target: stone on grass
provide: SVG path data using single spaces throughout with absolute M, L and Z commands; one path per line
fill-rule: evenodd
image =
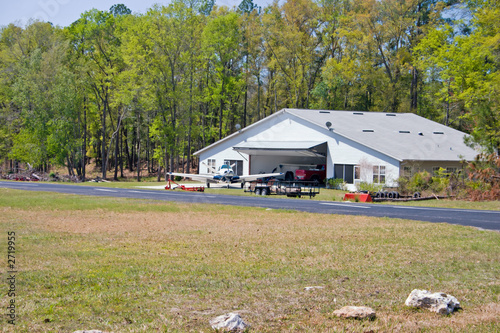
M 309 287 L 305 287 L 304 290 L 307 291 L 313 290 L 316 289 L 323 289 L 326 287 L 320 286 L 307 286 Z
M 242 331 L 246 329 L 246 328 L 250 326 L 243 321 L 239 314 L 235 313 L 228 313 L 223 315 L 222 315 L 210 320 L 210 324 L 213 329 L 227 331 Z
M 337 315 L 339 317 L 346 318 L 363 319 L 367 318 L 369 319 L 373 319 L 377 316 L 375 312 L 372 308 L 368 307 L 361 306 L 345 306 L 340 309 L 333 312 L 333 314 Z
M 411 307 L 426 308 L 434 312 L 446 315 L 451 313 L 460 307 L 460 304 L 456 298 L 452 296 L 445 293 L 440 292 L 432 293 L 426 290 L 422 290 L 414 289 L 410 294 L 405 302 L 406 305 Z

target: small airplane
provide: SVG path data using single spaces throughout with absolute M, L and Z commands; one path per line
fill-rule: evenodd
M 186 178 L 190 178 L 196 180 L 206 181 L 206 185 L 209 189 L 211 183 L 226 183 L 228 188 L 230 184 L 235 183 L 241 182 L 242 188 L 245 181 L 250 181 L 262 178 L 275 177 L 283 175 L 282 173 L 266 173 L 250 175 L 242 176 L 237 175 L 232 168 L 234 165 L 223 164 L 216 171 L 214 167 L 209 167 L 215 172 L 211 174 L 194 174 L 178 173 L 170 172 L 169 175 L 174 176 L 178 176 Z M 207 164 L 201 163 L 205 165 Z

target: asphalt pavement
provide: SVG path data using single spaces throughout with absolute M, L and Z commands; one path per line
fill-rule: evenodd
M 171 201 L 176 202 L 217 204 L 239 206 L 260 207 L 274 209 L 294 210 L 314 213 L 352 215 L 397 218 L 429 222 L 448 223 L 490 230 L 500 231 L 500 211 L 439 208 L 417 207 L 360 203 L 324 201 L 311 200 L 307 198 L 297 199 L 278 198 L 271 196 L 241 196 L 223 195 L 175 190 L 171 191 L 161 191 L 145 189 L 125 189 L 107 188 L 96 186 L 84 186 L 37 182 L 22 182 L 0 181 L 0 188 L 7 188 L 32 191 L 42 191 L 81 195 Z

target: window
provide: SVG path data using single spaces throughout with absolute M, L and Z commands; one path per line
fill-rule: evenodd
M 214 159 L 208 159 L 207 162 L 207 173 L 212 174 L 210 173 L 215 173 L 216 169 L 216 160 Z
M 334 167 L 334 178 L 342 179 L 348 184 L 353 184 L 354 182 L 354 165 L 335 164 Z
M 406 177 L 411 177 L 412 175 L 412 168 L 408 166 L 405 166 L 403 169 L 403 175 Z
M 354 180 L 361 180 L 360 167 L 361 166 L 358 165 L 354 166 Z
M 447 167 L 446 170 L 447 173 L 449 174 L 453 173 L 457 173 L 458 168 L 456 167 Z
M 373 166 L 373 183 L 378 184 L 384 184 L 386 179 L 386 171 L 385 166 Z

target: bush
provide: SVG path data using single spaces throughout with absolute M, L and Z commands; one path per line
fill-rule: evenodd
M 361 182 L 357 184 L 357 187 L 358 191 L 367 191 L 371 193 L 375 193 L 383 189 L 383 185 L 379 185 L 371 183 L 363 182 Z
M 398 187 L 398 192 L 403 195 L 408 195 L 410 191 L 409 189 L 410 179 L 407 177 L 402 176 L 397 179 Z
M 429 172 L 425 171 L 423 171 L 416 173 L 410 180 L 408 186 L 408 190 L 411 192 L 421 192 L 426 190 L 429 188 L 432 181 L 432 178 Z
M 416 192 L 422 192 L 430 188 L 433 180 L 429 172 L 423 171 L 414 174 L 411 178 L 406 177 L 402 177 L 398 178 L 398 193 L 405 195 L 410 195 Z
M 174 181 L 176 181 L 177 182 L 182 180 L 182 177 L 180 176 L 175 176 Z
M 467 197 L 474 201 L 487 200 L 500 200 L 500 156 L 495 154 L 485 155 L 487 154 L 479 154 L 474 161 L 468 164 L 469 177 L 469 181 L 467 184 Z
M 325 180 L 325 182 L 327 186 L 327 188 L 334 189 L 342 190 L 344 186 L 344 181 L 343 179 L 335 178 L 329 178 Z
M 435 193 L 439 193 L 443 191 L 449 187 L 450 178 L 450 173 L 447 173 L 445 169 L 444 168 L 440 168 L 434 177 L 432 177 L 432 181 L 430 185 L 430 189 Z

